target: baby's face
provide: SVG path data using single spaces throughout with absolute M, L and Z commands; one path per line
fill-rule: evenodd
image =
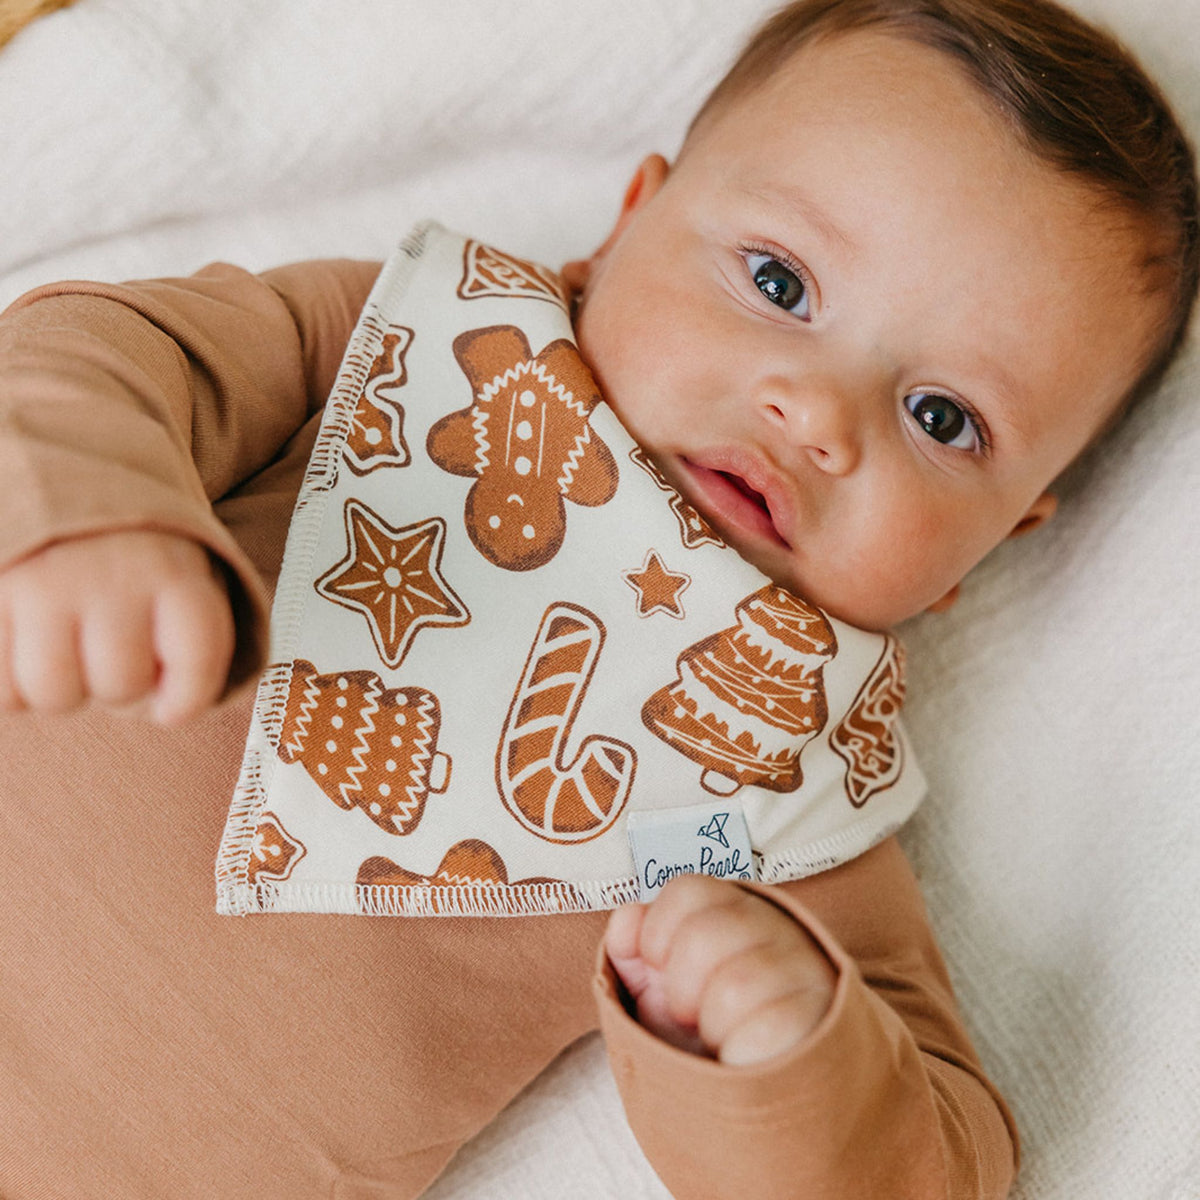
M 1045 490 L 1110 415 L 1144 362 L 1159 304 L 1143 293 L 1139 240 L 1082 185 L 1055 172 L 1024 149 L 991 107 L 941 54 L 890 35 L 857 32 L 808 46 L 772 81 L 733 105 L 697 134 L 673 169 L 657 156 L 643 163 L 612 236 L 590 262 L 576 326 L 580 347 L 619 416 L 673 484 L 739 552 L 779 582 L 852 624 L 882 629 L 934 605 L 1008 533 L 1053 511 Z

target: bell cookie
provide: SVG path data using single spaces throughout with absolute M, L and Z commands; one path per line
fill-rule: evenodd
M 828 715 L 822 668 L 837 652 L 836 636 L 825 615 L 773 584 L 743 599 L 734 609 L 738 623 L 690 646 L 678 656 L 676 682 L 659 689 L 643 704 L 642 720 L 649 729 L 681 753 L 706 768 L 701 783 L 707 790 L 726 796 L 747 783 L 780 792 L 796 790 L 804 780 L 799 760 L 804 746 L 824 728 Z
M 292 663 L 284 716 L 276 751 L 284 763 L 300 763 L 325 795 L 342 809 L 360 809 L 381 829 L 396 836 L 411 833 L 421 821 L 428 795 L 444 791 L 449 783 L 450 759 L 437 749 L 441 717 L 438 697 L 420 687 L 387 689 L 375 671 L 359 670 L 319 674 L 311 662 L 301 659 Z
M 534 357 L 525 334 L 517 326 L 505 325 L 467 331 L 453 340 L 454 353 L 471 386 L 474 398 L 469 406 L 440 418 L 431 428 L 426 442 L 430 458 L 445 471 L 474 479 L 465 502 L 464 521 L 471 540 L 485 559 L 506 570 L 532 570 L 553 559 L 567 531 L 564 499 L 587 506 L 603 505 L 614 496 L 619 476 L 611 451 L 590 429 L 589 416 L 601 395 L 572 342 L 558 338 Z
M 624 742 L 596 735 L 584 738 L 573 761 L 566 762 L 567 740 L 596 665 L 604 640 L 604 628 L 596 616 L 582 607 L 561 603 L 550 606 L 543 615 L 504 724 L 496 760 L 497 785 L 506 808 L 524 828 L 552 843 L 576 843 L 590 840 L 607 830 L 621 813 L 630 792 L 636 767 L 636 752 Z

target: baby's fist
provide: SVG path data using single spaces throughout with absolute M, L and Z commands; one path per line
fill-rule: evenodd
M 166 533 L 132 530 L 79 537 L 50 545 L 0 573 L 0 712 L 63 713 L 91 703 L 173 724 L 197 715 L 220 695 L 234 648 L 233 618 L 226 586 L 207 551 L 192 540 Z
M 671 1045 L 733 1065 L 750 1065 L 788 1052 L 816 1027 L 831 1004 L 837 975 L 829 959 L 796 921 L 765 899 L 734 884 L 704 876 L 693 875 L 674 878 L 649 905 L 627 905 L 612 914 L 605 939 L 606 954 L 636 1004 L 638 1022 Z

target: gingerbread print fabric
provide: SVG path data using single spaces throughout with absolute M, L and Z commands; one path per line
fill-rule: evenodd
M 217 863 L 219 912 L 304 911 L 422 915 L 550 913 L 612 907 L 638 896 L 626 824 L 634 814 L 717 801 L 744 816 L 758 877 L 770 881 L 809 875 L 862 852 L 900 826 L 924 792 L 898 717 L 903 695 L 903 658 L 895 639 L 850 628 L 770 582 L 736 555 L 672 488 L 607 407 L 572 340 L 566 289 L 556 274 L 539 265 L 428 224 L 411 233 L 383 269 L 347 350 L 295 509 L 273 615 L 271 664 L 264 673 Z

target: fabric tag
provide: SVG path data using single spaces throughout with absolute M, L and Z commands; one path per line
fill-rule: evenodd
M 727 800 L 675 809 L 632 812 L 627 819 L 627 831 L 636 870 L 639 899 L 652 900 L 671 878 L 685 874 L 701 874 L 737 880 L 754 880 L 756 875 L 748 831 L 740 802 Z

